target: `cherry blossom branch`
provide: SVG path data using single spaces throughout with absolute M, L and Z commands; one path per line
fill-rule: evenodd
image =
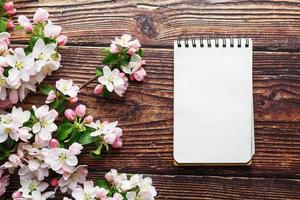
M 85 88 L 87 86 L 98 78 L 98 77 L 96 74 L 95 76 L 91 78 L 86 82 L 79 87 L 81 89 Z

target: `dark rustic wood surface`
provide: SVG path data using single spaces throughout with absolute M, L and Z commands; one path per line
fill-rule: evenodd
M 81 157 L 81 162 L 89 165 L 90 178 L 102 177 L 111 167 L 123 172 L 149 174 L 153 179 L 159 195 L 157 199 L 300 199 L 300 39 L 300 0 L 267 0 L 263 1 L 231 0 L 214 0 L 199 1 L 164 0 L 160 1 L 142 0 L 111 0 L 45 0 L 39 1 L 19 0 L 15 1 L 18 13 L 32 16 L 37 7 L 43 7 L 49 10 L 52 20 L 63 27 L 64 32 L 69 38 L 69 44 L 61 50 L 63 67 L 44 81 L 52 84 L 60 78 L 72 78 L 76 83 L 81 84 L 88 80 L 94 73 L 94 69 L 102 59 L 100 52 L 101 48 L 108 46 L 111 39 L 124 33 L 129 33 L 139 38 L 145 49 L 146 68 L 148 75 L 144 82 L 131 84 L 125 98 L 113 97 L 106 99 L 92 95 L 94 85 L 85 88 L 80 95 L 81 102 L 88 105 L 88 112 L 97 117 L 110 120 L 119 120 L 121 126 L 124 130 L 124 147 L 98 161 L 92 159 L 86 154 Z M 256 152 L 251 167 L 174 167 L 172 158 L 173 144 L 173 56 L 172 41 L 181 35 L 197 35 L 246 36 L 254 39 L 254 63 L 253 67 L 254 87 L 255 131 Z M 28 108 L 33 104 L 43 104 L 45 97 L 39 94 L 30 94 L 22 105 Z M 13 32 L 13 45 L 25 45 L 28 38 L 22 32 Z M 15 190 L 18 180 L 14 177 L 8 191 Z

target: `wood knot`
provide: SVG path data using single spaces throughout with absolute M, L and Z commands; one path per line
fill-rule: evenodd
M 141 14 L 136 16 L 136 19 L 138 27 L 143 34 L 150 38 L 153 38 L 157 36 L 158 34 L 154 21 L 152 17 L 144 14 Z

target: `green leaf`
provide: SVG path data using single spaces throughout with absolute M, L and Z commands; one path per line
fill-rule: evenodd
M 141 47 L 138 51 L 138 54 L 140 57 L 144 57 L 144 51 Z
M 109 184 L 106 180 L 102 180 L 98 179 L 97 181 L 96 179 L 96 186 L 100 187 L 101 188 L 105 188 L 103 189 L 109 190 L 110 188 Z
M 32 36 L 29 41 L 29 45 L 25 48 L 25 52 L 27 55 L 32 52 L 32 50 L 35 45 L 35 43 L 36 43 L 39 38 L 40 40 L 40 37 L 34 36 Z
M 61 113 L 64 112 L 65 108 L 65 103 L 66 103 L 64 99 L 62 100 L 60 100 L 58 106 L 57 105 L 56 110 L 59 112 L 57 113 Z
M 102 156 L 101 155 L 102 144 L 100 144 L 97 148 L 97 149 L 90 152 L 91 157 L 97 159 L 98 159 Z
M 109 152 L 110 150 L 110 148 L 108 144 L 105 143 L 103 144 L 105 148 L 105 152 Z
M 50 108 L 53 109 L 57 109 L 58 108 L 60 104 L 59 99 L 55 99 L 54 101 L 49 104 Z
M 110 48 L 104 48 L 102 51 L 104 57 L 111 53 L 109 49 Z
M 5 32 L 7 28 L 7 21 L 3 19 L 1 19 L 0 22 L 0 32 Z
M 10 76 L 9 75 L 9 70 L 12 68 L 10 67 L 5 67 L 4 70 L 3 75 L 6 77 Z
M 99 67 L 97 67 L 96 70 L 96 76 L 98 77 L 103 76 L 103 69 Z
M 103 64 L 110 65 L 117 64 L 118 62 L 118 55 L 116 54 L 109 53 L 109 54 L 105 56 L 103 60 Z
M 83 145 L 91 144 L 92 143 L 96 141 L 96 138 L 95 137 L 91 137 L 90 134 L 92 132 L 88 131 L 84 131 L 86 132 L 82 132 L 80 135 L 79 143 Z
M 102 95 L 103 97 L 107 97 L 110 93 L 105 85 L 103 86 Z
M 23 30 L 23 27 L 20 25 L 18 25 L 14 28 L 17 30 Z
M 66 124 L 62 124 L 58 127 L 57 132 L 57 137 L 59 141 L 62 141 L 68 137 L 69 135 L 73 130 L 73 125 L 70 123 L 64 123 Z
M 56 39 L 51 38 L 47 37 L 43 37 L 42 39 L 44 40 L 45 44 L 56 43 Z
M 39 88 L 39 89 L 42 94 L 48 95 L 51 90 L 55 90 L 50 86 L 48 85 L 44 85 Z

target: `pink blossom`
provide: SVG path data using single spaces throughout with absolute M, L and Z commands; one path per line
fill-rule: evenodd
M 57 37 L 56 40 L 59 46 L 63 46 L 67 43 L 68 37 L 64 35 L 61 35 Z
M 59 180 L 57 178 L 53 178 L 52 180 L 51 178 L 50 184 L 51 186 L 56 187 L 58 184 Z
M 102 94 L 103 89 L 103 85 L 102 84 L 98 84 L 95 88 L 94 90 L 94 94 Z
M 17 10 L 15 8 L 7 11 L 5 12 L 10 16 L 12 16 L 16 14 Z
M 38 134 L 36 134 L 35 137 L 35 143 L 34 144 L 38 146 L 40 148 L 44 147 L 48 145 L 48 141 L 46 140 L 41 139 L 40 135 Z
M 17 199 L 22 197 L 22 193 L 19 191 L 15 191 L 12 195 L 13 200 L 14 199 Z
M 85 167 L 87 166 L 83 165 L 79 165 L 70 173 L 65 173 L 64 172 L 63 177 L 61 177 L 58 184 L 62 193 L 64 193 L 68 191 L 70 192 L 77 188 L 78 184 L 79 183 L 83 184 L 86 180 L 86 177 L 88 173 L 88 171 Z
M 146 75 L 146 72 L 143 67 L 140 67 L 138 70 L 133 73 L 133 76 L 135 80 L 139 81 L 143 81 Z
M 133 48 L 129 48 L 128 53 L 130 55 L 134 55 L 136 53 L 137 49 Z
M 113 43 L 110 45 L 110 52 L 113 53 L 118 53 L 119 51 L 119 49 L 117 45 Z
M 105 134 L 104 139 L 105 143 L 109 144 L 113 144 L 114 143 L 116 139 L 116 135 L 113 133 L 107 133 L 109 134 Z
M 47 37 L 52 38 L 56 38 L 61 34 L 62 28 L 62 27 L 55 25 L 51 24 L 53 23 L 49 21 L 45 26 L 44 29 L 44 35 Z
M 62 148 L 52 148 L 46 153 L 45 154 L 45 162 L 50 165 L 52 170 L 56 171 L 58 173 L 62 173 L 66 172 L 71 173 L 74 169 L 74 167 L 78 164 L 78 160 L 74 153 L 73 154 L 70 150 Z
M 9 19 L 7 22 L 7 29 L 13 29 L 15 26 L 13 20 Z
M 0 108 L 3 109 L 11 108 L 13 106 L 9 100 L 7 99 L 5 100 L 0 100 Z
M 8 46 L 6 42 L 2 41 L 0 41 L 0 53 L 1 55 L 5 53 L 8 49 Z M 7 65 L 6 59 L 4 59 L 0 60 L 4 62 L 0 64 L 2 65 L 0 66 L 4 66 Z
M 101 200 L 107 200 L 108 196 L 107 198 L 107 195 L 109 191 L 103 188 L 99 188 L 97 191 L 97 196 L 96 197 Z
M 47 98 L 45 103 L 48 104 L 52 102 L 56 99 L 57 96 L 55 91 L 53 90 L 51 90 L 48 94 Z
M 69 109 L 65 110 L 64 114 L 67 119 L 71 121 L 73 121 L 75 119 L 76 115 L 76 114 L 72 109 Z
M 81 117 L 85 117 L 84 116 L 86 113 L 86 106 L 81 104 L 77 106 L 75 110 L 77 115 L 77 116 Z
M 26 16 L 22 15 L 20 15 L 18 19 L 18 24 L 19 22 L 20 26 L 22 26 L 26 32 L 32 32 L 33 28 L 33 27 L 30 21 Z
M 9 99 L 12 104 L 16 104 L 18 101 L 18 91 L 16 90 L 12 90 L 9 95 Z
M 89 115 L 85 117 L 84 120 L 85 124 L 89 124 L 93 122 L 93 117 L 90 115 Z
M 80 144 L 76 142 L 77 143 L 73 143 L 73 144 L 69 146 L 69 150 L 72 154 L 77 155 L 79 155 L 80 154 L 82 149 L 83 149 L 83 146 Z
M 138 51 L 141 46 L 141 45 L 138 39 L 128 42 L 128 46 L 129 50 L 128 48 L 128 53 L 129 55 L 133 55 Z
M 70 97 L 69 96 L 68 101 L 73 104 L 77 102 L 78 102 L 78 97 Z
M 59 147 L 59 141 L 56 139 L 52 138 L 49 142 L 49 146 L 52 148 L 56 148 Z
M 112 144 L 112 147 L 115 148 L 121 148 L 123 144 L 122 139 L 120 138 L 116 138 L 115 142 Z
M 35 13 L 33 19 L 34 19 L 34 23 L 43 23 L 48 19 L 49 15 L 48 11 L 42 8 L 38 8 Z
M 120 76 L 123 80 L 123 84 L 115 87 L 114 90 L 116 94 L 122 97 L 124 93 L 125 93 L 127 89 L 129 84 L 128 83 L 128 79 L 124 73 L 120 73 Z
M 5 11 L 13 10 L 14 8 L 14 4 L 11 0 L 10 2 L 6 2 L 4 5 L 4 7 L 3 7 Z

